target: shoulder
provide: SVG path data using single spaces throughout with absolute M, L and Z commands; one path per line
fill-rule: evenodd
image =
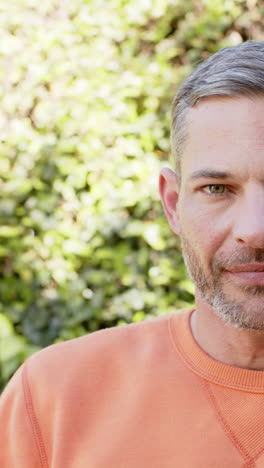
M 65 358 L 76 361 L 76 359 L 81 360 L 86 360 L 91 354 L 95 354 L 100 351 L 100 356 L 106 352 L 108 356 L 109 348 L 113 352 L 120 349 L 124 350 L 136 341 L 140 341 L 163 331 L 164 327 L 166 329 L 169 317 L 167 314 L 156 318 L 151 318 L 141 322 L 103 329 L 88 334 L 78 338 L 73 339 L 63 342 L 51 345 L 32 355 L 30 359 L 32 361 L 36 360 L 40 363 L 61 361 L 65 363 Z
M 78 427 L 79 432 L 88 430 L 102 424 L 116 413 L 124 411 L 129 407 L 133 408 L 134 402 L 150 398 L 154 391 L 157 395 L 170 381 L 175 369 L 175 353 L 170 338 L 169 326 L 170 316 L 166 315 L 135 324 L 102 330 L 73 340 L 49 346 L 31 356 L 16 373 L 7 386 L 0 408 L 0 412 L 9 425 L 8 434 L 14 434 L 13 425 L 20 430 L 18 439 L 24 442 L 21 450 L 25 450 L 24 436 L 26 437 L 29 450 L 33 450 L 32 435 L 36 438 L 38 446 L 44 447 L 42 433 L 49 453 L 53 450 L 55 434 L 66 434 L 71 433 L 72 427 Z M 87 430 L 87 420 L 90 424 Z
M 129 388 L 131 381 L 143 382 L 148 374 L 163 376 L 170 373 L 176 357 L 174 348 L 172 344 L 169 327 L 170 317 L 179 315 L 179 319 L 184 312 L 179 314 L 167 315 L 149 319 L 139 323 L 101 330 L 76 339 L 50 346 L 31 356 L 23 366 L 24 384 L 28 394 L 32 395 L 32 404 L 39 405 L 39 412 L 43 412 L 47 406 L 66 401 L 70 402 L 74 397 L 84 401 L 89 395 L 100 394 L 118 388 L 122 389 Z M 174 322 L 178 323 L 178 317 Z
M 26 362 L 26 369 L 29 385 L 34 387 L 37 383 L 37 388 L 47 388 L 47 382 L 52 383 L 54 389 L 61 390 L 68 386 L 71 382 L 82 382 L 85 377 L 85 386 L 89 385 L 89 380 L 93 382 L 102 375 L 116 375 L 124 372 L 127 367 L 138 366 L 149 360 L 156 354 L 160 354 L 168 335 L 168 327 L 169 315 L 148 319 L 143 322 L 105 329 L 71 340 L 49 346 L 31 356 Z

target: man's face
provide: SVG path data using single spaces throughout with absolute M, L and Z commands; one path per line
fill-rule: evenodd
M 180 188 L 168 171 L 162 171 L 161 180 L 161 193 L 166 214 L 173 229 L 181 237 L 183 254 L 188 271 L 196 286 L 196 298 L 200 306 L 209 306 L 219 316 L 231 325 L 246 329 L 264 330 L 264 97 L 251 99 L 245 97 L 231 98 L 210 97 L 200 101 L 189 113 L 187 121 L 188 135 L 185 149 L 182 156 Z

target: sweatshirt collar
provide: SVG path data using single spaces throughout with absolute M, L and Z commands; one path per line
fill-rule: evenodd
M 173 345 L 175 349 L 190 370 L 205 379 L 211 382 L 226 387 L 256 393 L 264 393 L 264 371 L 250 370 L 229 365 L 216 360 L 207 354 L 198 344 L 195 340 L 192 333 L 190 323 L 191 314 L 195 310 L 193 309 L 186 312 L 177 313 L 170 316 L 169 321 L 169 327 Z

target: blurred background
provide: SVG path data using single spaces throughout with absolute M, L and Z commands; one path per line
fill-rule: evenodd
M 238 44 L 248 39 L 264 40 L 263 22 L 264 2 L 251 0 L 15 0 L 0 0 L 0 92 L 1 96 L 0 119 L 0 391 L 4 387 L 19 365 L 31 354 L 45 346 L 73 338 L 107 327 L 138 321 L 192 306 L 194 289 L 185 272 L 178 239 L 172 234 L 162 211 L 158 190 L 158 177 L 161 166 L 167 165 L 170 158 L 169 133 L 171 101 L 181 81 L 197 63 L 223 47 Z

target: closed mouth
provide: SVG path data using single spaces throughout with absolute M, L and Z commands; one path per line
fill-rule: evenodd
M 249 264 L 245 264 L 233 266 L 226 269 L 229 272 L 234 273 L 253 272 L 264 272 L 264 264 L 262 263 L 251 263 Z

